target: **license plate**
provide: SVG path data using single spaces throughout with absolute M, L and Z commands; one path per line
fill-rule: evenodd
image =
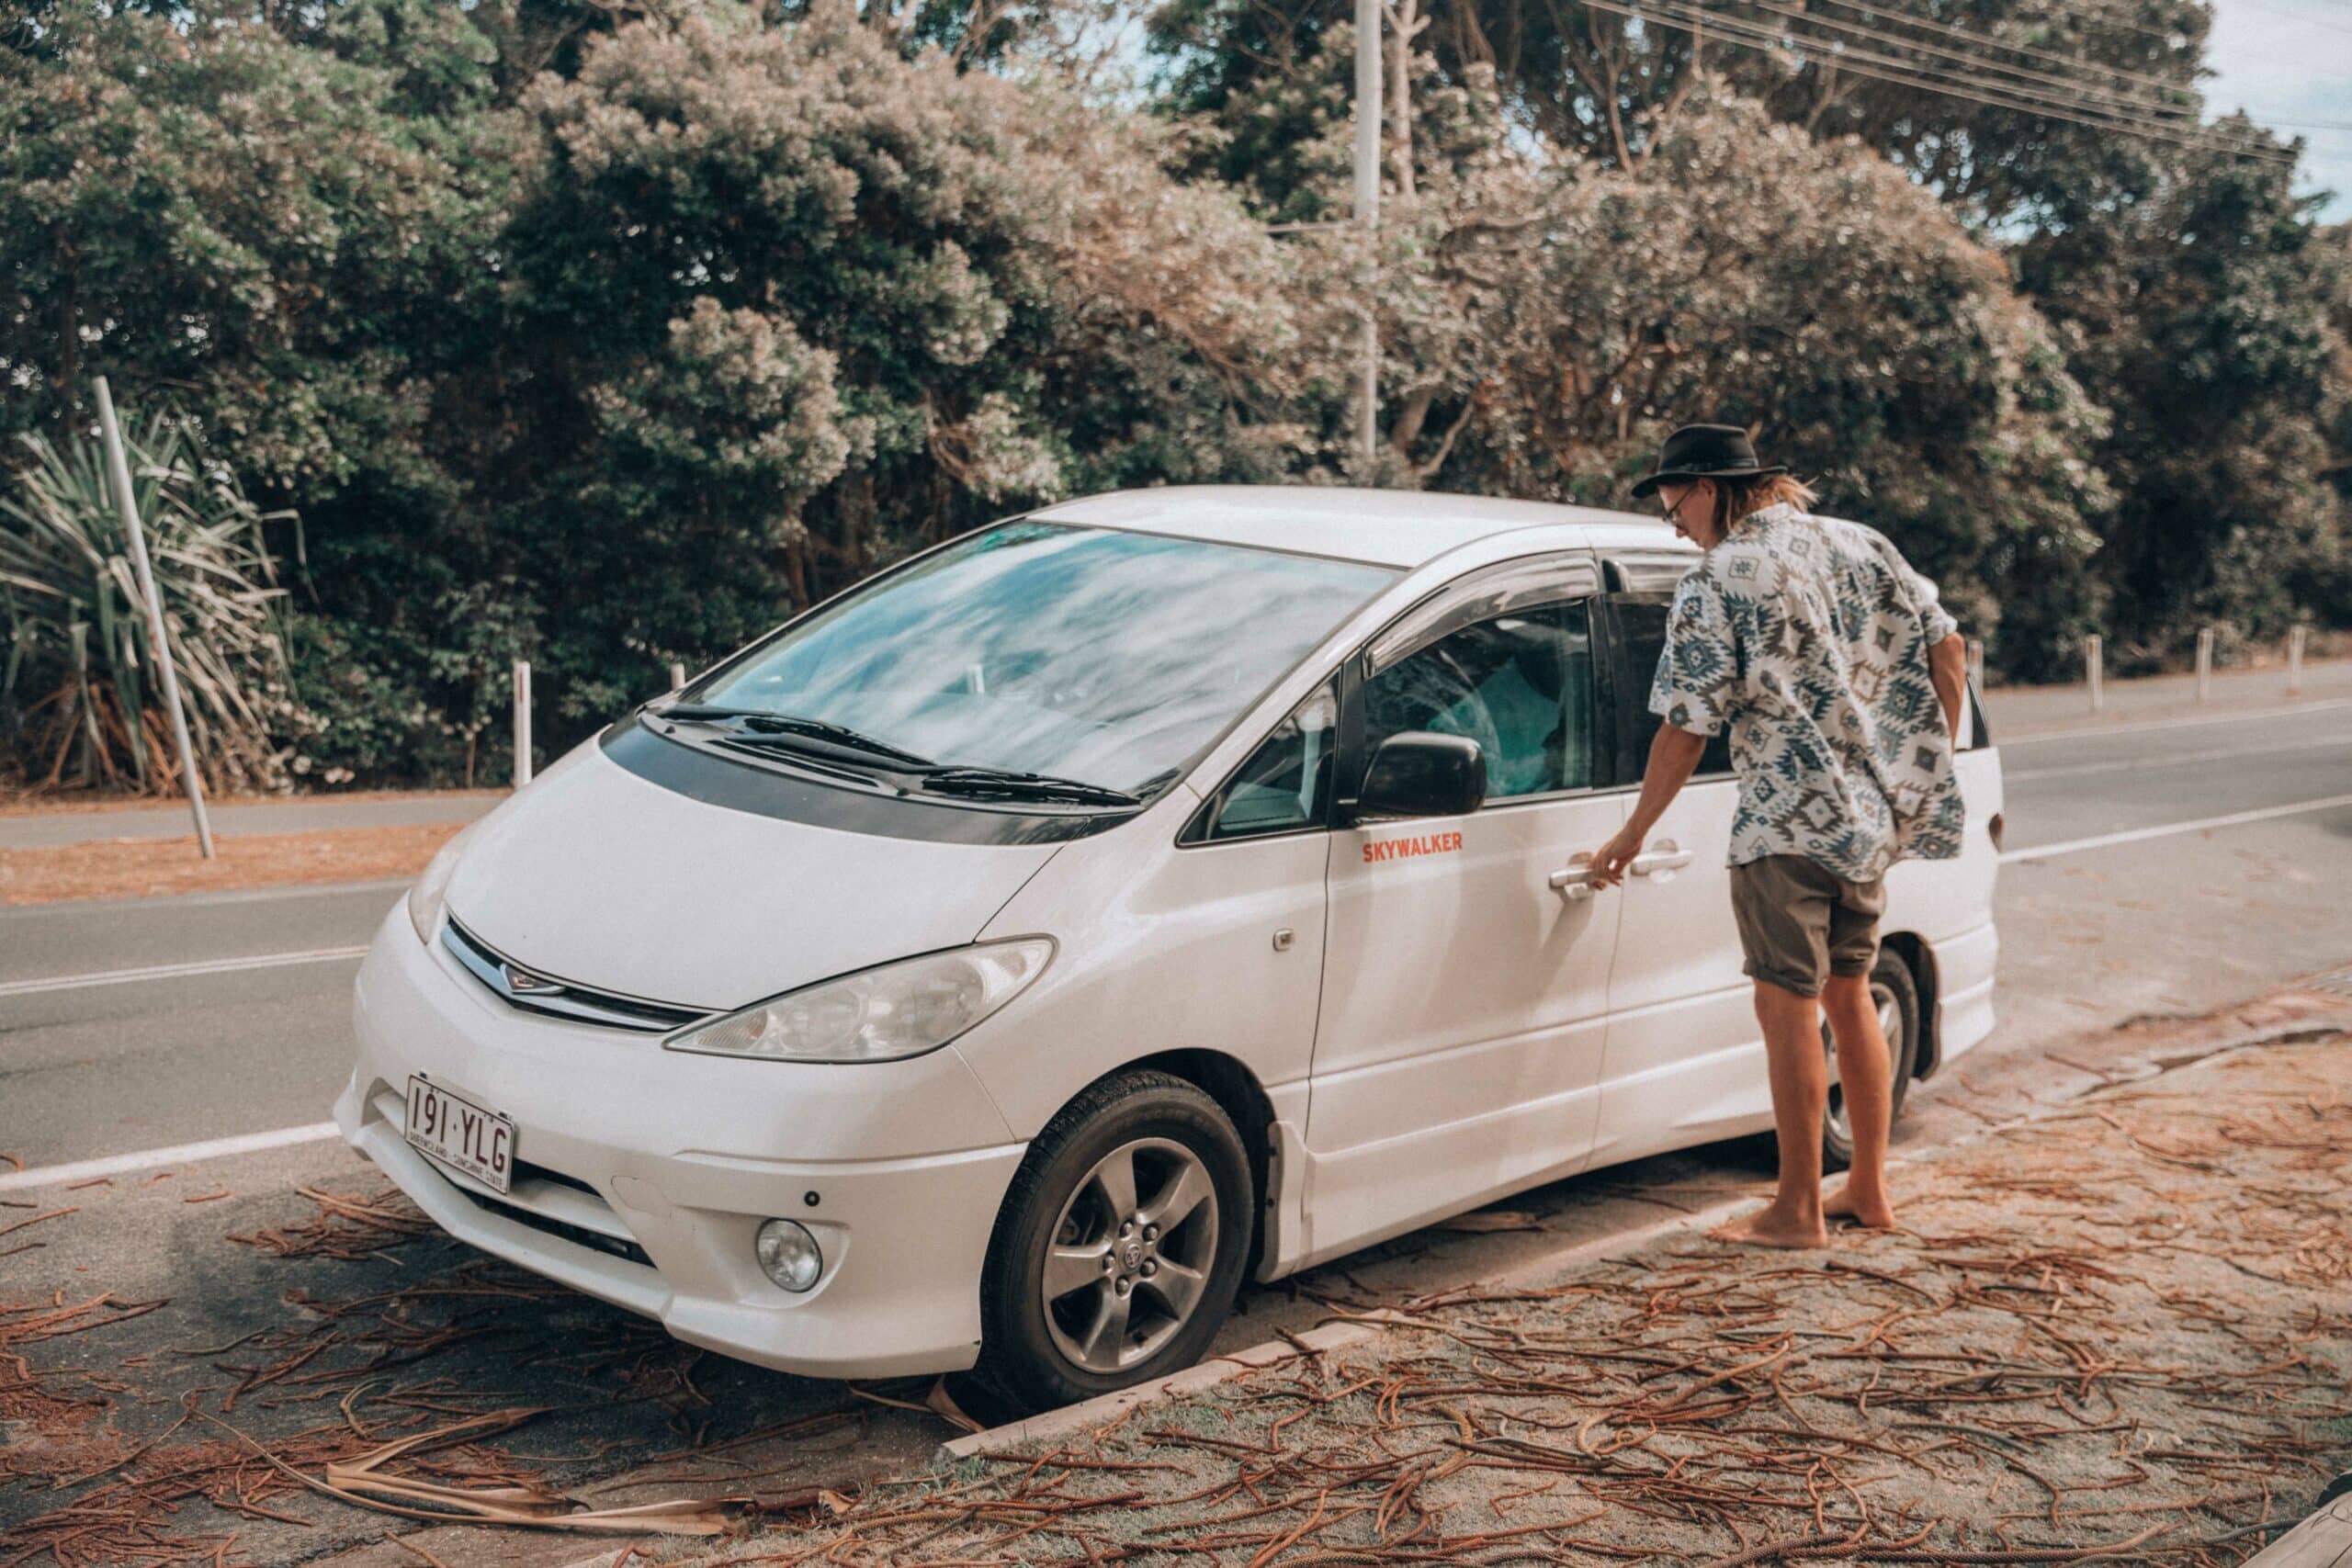
M 405 1140 L 428 1156 L 478 1179 L 503 1195 L 510 1190 L 515 1135 L 514 1122 L 416 1076 L 408 1079 Z

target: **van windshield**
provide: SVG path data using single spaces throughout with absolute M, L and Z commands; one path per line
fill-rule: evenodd
M 1248 705 L 1397 573 L 1391 569 L 1244 547 L 1023 519 L 983 530 L 808 617 L 682 694 L 687 704 L 745 709 L 834 725 L 939 765 L 1027 771 L 1146 795 L 1162 786 Z

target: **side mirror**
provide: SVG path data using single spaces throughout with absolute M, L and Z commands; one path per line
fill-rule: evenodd
M 1355 806 L 1354 817 L 1436 817 L 1466 815 L 1478 809 L 1487 795 L 1487 768 L 1481 746 L 1468 738 L 1412 730 L 1391 736 L 1377 745 L 1366 770 Z

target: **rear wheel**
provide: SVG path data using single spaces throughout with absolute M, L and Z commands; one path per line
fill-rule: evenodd
M 1882 947 L 1870 977 L 1871 998 L 1888 1046 L 1892 1089 L 1892 1118 L 1899 1117 L 1917 1063 L 1919 1005 L 1916 982 L 1902 957 Z M 1849 1168 L 1853 1156 L 1852 1133 L 1838 1073 L 1834 1033 L 1825 1018 L 1822 1027 L 1822 1038 L 1831 1080 L 1825 1116 L 1823 1144 L 1825 1170 L 1842 1170 Z
M 1137 1070 L 1093 1085 L 1056 1116 L 1033 1142 L 1000 1213 L 984 1275 L 981 1377 L 1008 1401 L 1025 1409 L 1046 1408 L 1123 1388 L 1190 1365 L 1205 1350 L 1231 1309 L 1246 1263 L 1255 1206 L 1247 1153 L 1228 1116 L 1199 1088 L 1165 1073 Z

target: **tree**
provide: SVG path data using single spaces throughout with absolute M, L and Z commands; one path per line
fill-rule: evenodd
M 2178 650 L 2202 624 L 2220 621 L 2233 637 L 2273 637 L 2293 615 L 2298 597 L 2331 576 L 2341 581 L 2346 512 L 2344 492 L 2327 482 L 2330 413 L 2345 400 L 2346 336 L 2330 316 L 2343 262 L 2310 221 L 2313 201 L 2292 195 L 2290 169 L 2206 150 L 2165 166 L 2156 190 L 2103 223 L 2036 238 L 2019 248 L 2021 268 L 2061 327 L 2075 373 L 2114 416 L 2098 456 L 2120 499 L 2100 561 L 2115 595 L 2114 645 L 2127 666 Z
M 576 76 L 545 76 L 523 99 L 528 161 L 506 233 L 515 385 L 499 464 L 512 497 L 496 513 L 524 559 L 563 565 L 541 580 L 564 713 L 584 719 L 646 690 L 665 658 L 713 655 L 896 556 L 1014 507 L 1135 478 L 1258 478 L 1278 471 L 1294 431 L 1281 421 L 1295 338 L 1277 247 L 1223 191 L 1182 186 L 1159 166 L 1162 137 L 1131 139 L 1059 85 L 966 73 L 935 49 L 909 59 L 838 0 L 779 28 L 722 4 L 627 27 L 585 47 Z
M 436 485 L 416 451 L 434 365 L 468 336 L 463 323 L 477 289 L 484 202 L 427 126 L 401 114 L 394 73 L 289 42 L 266 28 L 198 13 L 184 22 L 85 3 L 49 10 L 38 51 L 0 51 L 0 275 L 6 276 L 7 310 L 0 314 L 0 367 L 13 391 L 0 410 L 0 434 L 63 430 L 89 414 L 88 376 L 106 369 L 128 385 L 165 387 L 263 493 L 321 503 L 352 485 Z

